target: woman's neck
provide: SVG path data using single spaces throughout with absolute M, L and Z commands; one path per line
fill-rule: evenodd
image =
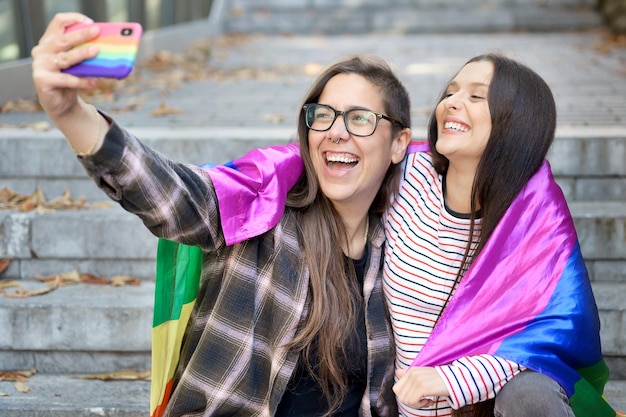
M 347 216 L 342 216 L 346 229 L 347 247 L 342 248 L 345 255 L 352 259 L 360 259 L 363 255 L 369 231 L 369 216 L 367 212 L 366 213 L 358 216 L 353 215 Z
M 446 185 L 444 199 L 447 206 L 452 210 L 459 213 L 470 213 L 471 211 L 472 190 L 474 178 L 474 173 L 463 173 L 454 169 L 448 169 L 444 179 Z M 474 209 L 478 210 L 479 206 Z

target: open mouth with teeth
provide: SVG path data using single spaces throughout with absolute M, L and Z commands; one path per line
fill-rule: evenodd
M 449 130 L 451 130 L 461 132 L 466 132 L 470 129 L 467 126 L 460 123 L 454 122 L 450 122 L 450 121 L 444 123 L 444 129 Z
M 324 156 L 327 164 L 328 168 L 333 169 L 346 169 L 354 167 L 359 161 L 359 158 L 352 154 L 348 153 L 336 153 L 326 152 Z

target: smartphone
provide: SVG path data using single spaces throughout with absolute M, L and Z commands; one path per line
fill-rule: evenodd
M 99 54 L 95 57 L 81 62 L 71 67 L 62 70 L 62 72 L 69 73 L 81 77 L 92 77 L 121 79 L 127 77 L 131 72 L 134 66 L 142 33 L 142 27 L 139 23 L 131 22 L 120 23 L 116 22 L 97 22 L 89 24 L 78 24 L 68 27 L 65 31 L 71 31 L 94 25 L 100 26 L 100 33 L 97 37 L 82 45 L 77 46 L 77 48 L 93 45 L 99 46 Z

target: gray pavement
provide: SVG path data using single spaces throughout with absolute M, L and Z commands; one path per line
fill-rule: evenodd
M 235 35 L 211 38 L 188 54 L 178 56 L 182 61 L 163 73 L 155 73 L 140 64 L 129 80 L 108 82 L 107 89 L 115 85 L 113 93 L 89 98 L 98 106 L 113 113 L 123 125 L 148 135 L 162 135 L 184 136 L 181 132 L 203 130 L 207 127 L 268 129 L 285 128 L 285 132 L 292 133 L 301 100 L 314 78 L 322 68 L 347 55 L 359 53 L 371 53 L 381 56 L 390 62 L 410 91 L 413 108 L 413 121 L 416 135 L 421 135 L 430 111 L 443 85 L 465 61 L 476 54 L 493 51 L 500 52 L 526 63 L 544 77 L 553 90 L 558 106 L 560 132 L 573 130 L 579 133 L 623 135 L 626 128 L 626 45 L 617 45 L 603 30 L 581 32 L 450 34 L 367 34 L 335 36 Z M 42 112 L 10 112 L 0 114 L 0 135 L 10 134 L 5 127 L 47 120 Z M 161 56 L 161 64 L 174 61 L 171 56 Z M 199 65 L 192 69 L 190 63 L 195 59 Z M 184 80 L 190 76 L 201 78 L 193 81 Z M 206 60 L 202 54 L 208 51 L 210 55 Z

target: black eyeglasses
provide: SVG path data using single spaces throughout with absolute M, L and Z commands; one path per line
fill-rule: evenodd
M 339 111 L 327 105 L 316 103 L 310 103 L 303 106 L 305 121 L 308 128 L 315 131 L 328 131 L 332 126 L 339 115 L 343 116 L 346 129 L 349 133 L 355 136 L 362 137 L 371 136 L 375 131 L 381 119 L 385 119 L 393 123 L 397 123 L 402 127 L 401 123 L 381 113 L 377 113 L 370 110 L 357 108 L 346 111 Z

